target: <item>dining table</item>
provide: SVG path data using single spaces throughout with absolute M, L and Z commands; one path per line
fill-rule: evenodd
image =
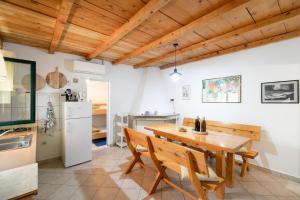
M 219 132 L 207 130 L 206 133 L 196 132 L 190 127 L 173 124 L 167 124 L 162 124 L 150 126 L 145 126 L 144 129 L 152 131 L 155 137 L 161 138 L 161 137 L 165 138 L 169 141 L 175 141 L 180 142 L 185 145 L 201 150 L 209 151 L 214 153 L 216 158 L 216 174 L 220 177 L 224 178 L 227 187 L 234 187 L 234 180 L 235 160 L 234 155 L 239 151 L 241 147 L 246 146 L 252 140 L 249 138 L 224 132 Z M 185 132 L 181 131 L 185 129 Z

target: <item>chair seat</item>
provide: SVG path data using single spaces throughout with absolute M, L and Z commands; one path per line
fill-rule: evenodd
M 143 146 L 138 144 L 136 147 L 136 151 L 139 152 L 148 152 L 148 149 Z
M 245 147 L 242 147 L 236 154 L 241 156 L 244 157 L 248 158 L 253 159 L 258 155 L 258 152 L 253 150 L 249 150 Z
M 202 174 L 196 173 L 197 178 L 198 176 L 199 181 L 215 182 L 219 182 L 220 181 L 220 177 L 218 177 L 214 170 L 209 166 L 208 167 L 208 172 L 209 176 L 207 176 Z M 181 173 L 181 178 L 182 180 L 189 179 L 189 177 L 188 168 L 187 168 L 184 166 L 180 165 Z

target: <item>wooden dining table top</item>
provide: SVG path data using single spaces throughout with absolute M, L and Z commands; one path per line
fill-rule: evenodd
M 183 126 L 178 126 L 180 125 L 165 123 L 167 124 L 162 124 L 150 126 L 145 127 L 146 130 L 153 131 L 156 136 L 160 136 L 165 137 L 169 139 L 181 142 L 196 147 L 205 148 L 209 150 L 213 150 L 216 151 L 221 150 L 227 152 L 234 153 L 238 151 L 242 147 L 251 142 L 251 139 L 246 137 L 230 134 L 222 132 L 208 131 L 207 130 L 208 134 L 202 134 L 194 133 L 191 127 Z M 180 132 L 178 128 L 182 127 L 186 129 L 186 132 Z

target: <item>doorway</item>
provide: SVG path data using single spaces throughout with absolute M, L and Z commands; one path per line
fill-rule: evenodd
M 94 150 L 107 146 L 109 137 L 109 117 L 108 113 L 109 107 L 109 81 L 105 80 L 94 80 L 88 79 L 87 82 L 87 100 L 92 103 L 93 112 L 92 117 L 92 143 L 93 141 L 92 149 Z

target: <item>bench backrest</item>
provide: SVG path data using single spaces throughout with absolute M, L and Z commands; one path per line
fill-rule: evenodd
M 261 128 L 260 126 L 250 125 L 241 124 L 233 123 L 224 123 L 219 121 L 207 120 L 206 122 L 207 130 L 215 131 L 219 132 L 223 132 L 236 135 L 240 135 L 246 137 L 253 139 L 251 140 L 259 141 L 261 137 Z M 186 126 L 194 127 L 194 123 L 195 119 L 191 118 L 184 118 L 183 121 L 183 125 Z
M 128 145 L 132 145 L 135 149 L 137 146 L 138 145 L 140 145 L 146 148 L 147 148 L 147 135 L 130 128 L 124 128 L 124 136 L 125 134 L 126 141 Z
M 163 167 L 164 166 L 180 173 L 180 165 L 190 169 L 189 162 L 194 164 L 193 165 L 193 171 L 208 176 L 208 169 L 204 153 L 190 149 L 187 148 L 183 146 L 153 137 L 149 137 L 147 138 L 148 142 L 148 147 L 150 155 L 154 155 L 157 160 L 162 163 Z
M 195 121 L 195 119 L 193 118 L 184 118 L 183 121 L 183 125 L 185 126 L 194 127 Z

